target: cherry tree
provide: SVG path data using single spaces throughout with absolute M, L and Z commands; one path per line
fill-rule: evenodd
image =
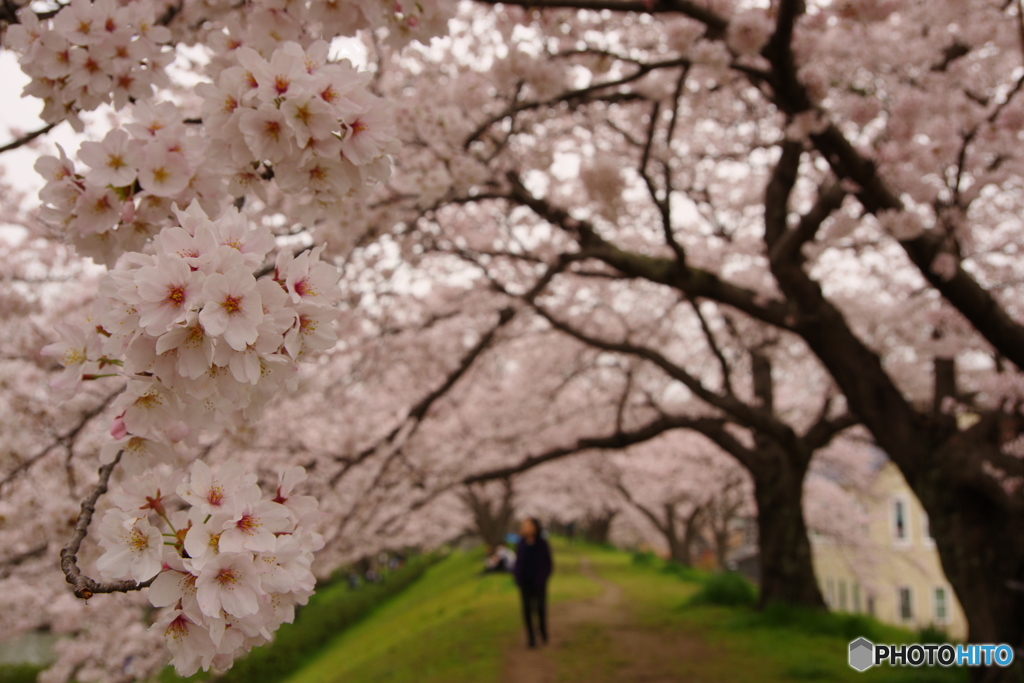
M 745 2 L 545 0 L 497 4 L 491 13 L 474 13 L 453 37 L 464 57 L 420 55 L 416 68 L 429 76 L 430 98 L 459 93 L 408 136 L 421 140 L 420 156 L 406 166 L 411 179 L 441 160 L 451 180 L 439 179 L 434 203 L 419 200 L 421 242 L 453 253 L 469 247 L 507 272 L 557 266 L 570 277 L 611 278 L 704 302 L 800 339 L 831 376 L 849 408 L 900 468 L 930 514 L 944 568 L 967 611 L 972 641 L 1021 643 L 1020 546 L 1013 531 L 1019 524 L 1019 376 L 1021 340 L 1018 226 L 1020 49 L 1018 4 L 992 1 L 968 8 L 959 2 Z M 977 671 L 978 678 L 1010 676 L 993 669 Z M 428 98 L 426 85 L 412 96 Z
M 795 573 L 767 571 L 767 595 L 820 604 L 809 570 L 800 498 L 812 455 L 857 420 L 897 465 L 927 510 L 945 571 L 965 608 L 973 642 L 1024 642 L 1021 584 L 1021 348 L 1019 251 L 1021 82 L 1020 5 L 1014 2 L 775 0 L 537 0 L 462 5 L 445 42 L 397 51 L 407 41 L 442 33 L 447 14 L 433 2 L 384 8 L 367 4 L 92 3 L 82 0 L 63 6 L 3 7 L 4 46 L 18 52 L 47 125 L 0 148 L 13 150 L 65 119 L 79 127 L 100 107 L 118 108 L 121 125 L 78 149 L 42 158 L 44 219 L 52 235 L 110 268 L 98 284 L 91 321 L 61 315 L 64 339 L 48 347 L 48 358 L 64 361 L 58 389 L 127 383 L 110 407 L 114 442 L 95 448 L 125 473 L 152 455 L 184 465 L 227 423 L 246 423 L 302 374 L 295 369 L 331 344 L 330 323 L 339 297 L 326 264 L 364 255 L 403 277 L 416 268 L 469 289 L 475 326 L 424 383 L 402 383 L 402 368 L 389 375 L 407 399 L 333 453 L 327 480 L 373 492 L 354 512 L 335 509 L 347 528 L 384 529 L 445 498 L 452 485 L 506 476 L 585 450 L 621 450 L 673 429 L 698 429 L 745 465 L 753 477 L 765 557 L 797 558 Z M 250 598 L 228 604 L 204 587 L 204 610 L 185 606 L 161 629 L 172 635 L 185 628 L 195 646 L 175 657 L 185 667 L 220 664 L 255 641 Z M 64 567 L 82 596 L 102 586 L 138 587 L 157 553 L 124 554 L 116 526 L 105 527 L 110 584 L 86 583 L 75 562 L 92 511 L 84 510 Z M 184 93 L 168 77 L 172 46 L 202 45 L 201 86 Z M 330 59 L 330 40 L 363 29 L 374 72 Z M 151 526 L 176 536 L 179 522 L 153 508 L 127 528 L 130 548 L 149 548 Z M 207 472 L 192 465 L 174 513 L 201 508 Z M 342 335 L 381 308 L 369 279 L 346 282 L 362 306 Z M 306 536 L 310 552 L 317 534 L 294 509 L 275 538 Z M 261 499 L 247 482 L 226 524 L 238 524 Z M 210 568 L 247 577 L 244 542 L 234 564 Z M 522 376 L 543 380 L 526 397 L 509 385 Z M 265 503 L 288 495 L 265 477 Z M 288 599 L 304 600 L 305 575 Z M 983 680 L 1014 674 L 978 669 Z M 263 614 L 262 626 L 287 616 Z M 395 252 L 408 267 L 387 264 Z
M 668 548 L 671 559 L 686 566 L 693 565 L 695 547 L 699 541 L 714 549 L 720 567 L 726 567 L 729 524 L 750 507 L 749 486 L 741 466 L 703 438 L 693 433 L 682 433 L 662 437 L 642 446 L 636 446 L 614 460 L 617 471 L 614 475 L 614 485 L 626 501 L 646 518 L 659 532 Z
M 586 452 L 556 460 L 519 474 L 515 477 L 518 493 L 519 506 L 523 513 L 542 519 L 561 532 L 568 533 L 571 527 L 572 534 L 594 543 L 606 543 L 623 541 L 633 545 L 636 529 L 634 524 L 618 533 L 624 508 L 609 480 L 610 461 L 606 458 L 596 458 Z
M 60 338 L 41 350 L 65 369 L 50 384 L 59 397 L 74 397 L 85 381 L 114 382 L 108 443 L 99 448 L 99 480 L 86 495 L 61 556 L 61 568 L 78 598 L 147 588 L 148 601 L 163 610 L 151 629 L 163 636 L 179 674 L 229 666 L 237 654 L 265 641 L 313 592 L 312 553 L 321 547 L 316 500 L 297 491 L 306 475 L 302 467 L 281 467 L 274 478 L 263 482 L 238 459 L 210 465 L 194 456 L 211 448 L 221 433 L 257 419 L 275 394 L 297 384 L 298 364 L 335 345 L 338 268 L 322 257 L 325 247 L 294 239 L 296 222 L 317 223 L 344 202 L 364 202 L 369 186 L 386 178 L 398 142 L 393 133 L 392 105 L 371 91 L 373 75 L 331 55 L 331 40 L 363 31 L 396 47 L 443 32 L 447 14 L 430 2 L 407 8 L 309 3 L 240 7 L 199 2 L 131 2 L 75 0 L 69 3 L 5 4 L 0 19 L 4 48 L 12 50 L 30 81 L 23 94 L 41 99 L 44 127 L 1 147 L 10 152 L 66 121 L 81 132 L 90 112 L 103 109 L 117 122 L 98 139 L 83 141 L 74 155 L 41 156 L 34 166 L 45 179 L 38 216 L 49 236 L 108 269 L 86 302 L 92 315 L 72 315 L 56 325 Z M 78 558 L 91 525 L 103 552 L 95 561 L 98 578 L 83 571 Z M 171 79 L 173 62 L 200 81 L 191 94 Z M 23 457 L 9 478 L 33 465 Z M 184 47 L 203 46 L 183 62 Z
M 515 519 L 515 495 L 513 485 L 509 479 L 505 481 L 472 485 L 467 485 L 459 494 L 472 516 L 475 531 L 487 546 L 497 546 L 504 543 L 506 535 L 512 530 Z

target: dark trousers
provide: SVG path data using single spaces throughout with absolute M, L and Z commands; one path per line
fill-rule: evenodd
M 533 623 L 533 617 L 536 613 L 540 636 L 543 642 L 548 642 L 546 623 L 546 583 L 539 586 L 520 586 L 523 616 L 530 646 L 535 645 L 535 635 Z

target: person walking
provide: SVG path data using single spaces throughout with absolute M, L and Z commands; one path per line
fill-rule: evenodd
M 547 584 L 554 567 L 550 547 L 546 539 L 542 535 L 541 523 L 535 518 L 525 518 L 520 525 L 520 540 L 517 545 L 514 575 L 521 594 L 523 614 L 530 649 L 537 646 L 533 624 L 533 615 L 537 617 L 539 635 L 543 644 L 548 642 L 546 601 Z

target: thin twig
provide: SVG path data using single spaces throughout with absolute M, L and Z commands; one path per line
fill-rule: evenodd
M 124 451 L 119 450 L 113 461 L 99 468 L 99 480 L 89 496 L 83 501 L 73 535 L 61 551 L 61 568 L 66 577 L 67 582 L 73 586 L 75 596 L 85 600 L 98 593 L 130 592 L 147 587 L 152 583 L 153 579 L 138 583 L 132 580 L 123 580 L 104 584 L 99 583 L 82 573 L 77 563 L 77 554 L 85 537 L 94 514 L 97 501 L 107 491 L 110 477 Z
M 82 415 L 77 425 L 63 434 L 57 436 L 53 442 L 19 464 L 9 472 L 0 482 L 0 490 L 9 483 L 59 446 L 63 445 L 69 449 L 73 448 L 74 442 L 78 435 L 89 423 L 92 419 L 103 413 L 115 398 L 123 391 L 124 386 L 107 396 L 101 403 Z

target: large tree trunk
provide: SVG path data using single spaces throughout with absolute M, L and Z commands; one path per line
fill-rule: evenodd
M 754 481 L 754 495 L 757 506 L 758 538 L 760 557 L 760 589 L 759 608 L 777 602 L 824 610 L 825 604 L 816 579 L 812 562 L 811 549 L 802 509 L 803 482 L 810 459 L 800 455 L 788 454 L 776 445 L 762 443 L 762 449 L 768 449 L 749 469 Z
M 999 423 L 1002 411 L 982 415 L 979 424 L 960 432 L 955 418 L 941 410 L 945 398 L 957 396 L 954 359 L 935 358 L 935 388 L 930 414 L 909 402 L 883 366 L 881 358 L 854 333 L 839 310 L 824 297 L 820 286 L 805 273 L 798 239 L 794 251 L 778 248 L 787 232 L 788 197 L 796 180 L 803 149 L 797 144 L 786 144 L 766 193 L 766 237 L 772 272 L 785 296 L 799 307 L 800 315 L 792 329 L 804 339 L 840 387 L 849 405 L 901 471 L 927 512 L 943 568 L 964 609 L 971 643 L 1005 643 L 1018 648 L 1024 645 L 1024 607 L 1018 584 L 1024 577 L 1024 511 L 1020 491 L 1008 492 L 987 469 L 985 465 L 1020 472 L 1020 461 L 1000 454 L 999 445 L 1020 432 L 1020 424 L 1004 430 Z M 1021 665 L 1017 659 L 1013 668 L 971 668 L 971 678 L 978 683 L 1008 683 L 1021 680 Z M 818 225 L 831 209 L 819 212 Z M 802 234 L 813 235 L 814 224 Z
M 1024 516 L 1019 509 L 1008 508 L 1000 504 L 1002 497 L 995 495 L 977 480 L 967 480 L 946 463 L 954 463 L 987 446 L 958 437 L 937 452 L 943 463 L 923 473 L 912 485 L 929 517 L 929 524 L 945 573 L 963 608 L 969 627 L 969 643 L 1007 643 L 1019 649 L 1024 643 L 1024 542 Z M 1008 670 L 997 667 L 971 669 L 972 681 L 988 683 L 1019 682 L 1024 673 L 1019 656 Z
M 487 491 L 484 486 L 467 486 L 461 494 L 462 499 L 472 514 L 475 531 L 487 546 L 497 546 L 504 543 L 506 535 L 510 530 L 514 514 L 514 494 L 510 479 L 502 480 L 500 491 Z
M 721 570 L 727 569 L 728 559 L 728 534 L 719 530 L 713 531 L 714 541 L 714 549 L 716 562 Z
M 695 539 L 700 511 L 700 507 L 696 508 L 682 520 L 679 519 L 675 505 L 667 502 L 664 507 L 666 525 L 659 528 L 666 539 L 669 549 L 670 559 L 675 562 L 688 567 L 692 566 L 693 560 L 693 544 Z M 679 524 L 680 520 L 682 522 L 682 532 L 680 535 Z
M 814 572 L 810 545 L 802 508 L 803 484 L 813 451 L 798 439 L 794 438 L 788 449 L 764 433 L 755 432 L 754 437 L 758 450 L 755 458 L 745 464 L 753 479 L 758 516 L 758 538 L 761 573 L 759 607 L 779 602 L 819 609 L 826 609 Z M 767 412 L 774 413 L 774 395 L 770 360 L 761 354 L 751 353 L 753 390 Z
M 582 535 L 586 541 L 597 544 L 607 544 L 609 541 L 611 525 L 618 513 L 617 509 L 599 514 L 588 515 L 585 521 Z

